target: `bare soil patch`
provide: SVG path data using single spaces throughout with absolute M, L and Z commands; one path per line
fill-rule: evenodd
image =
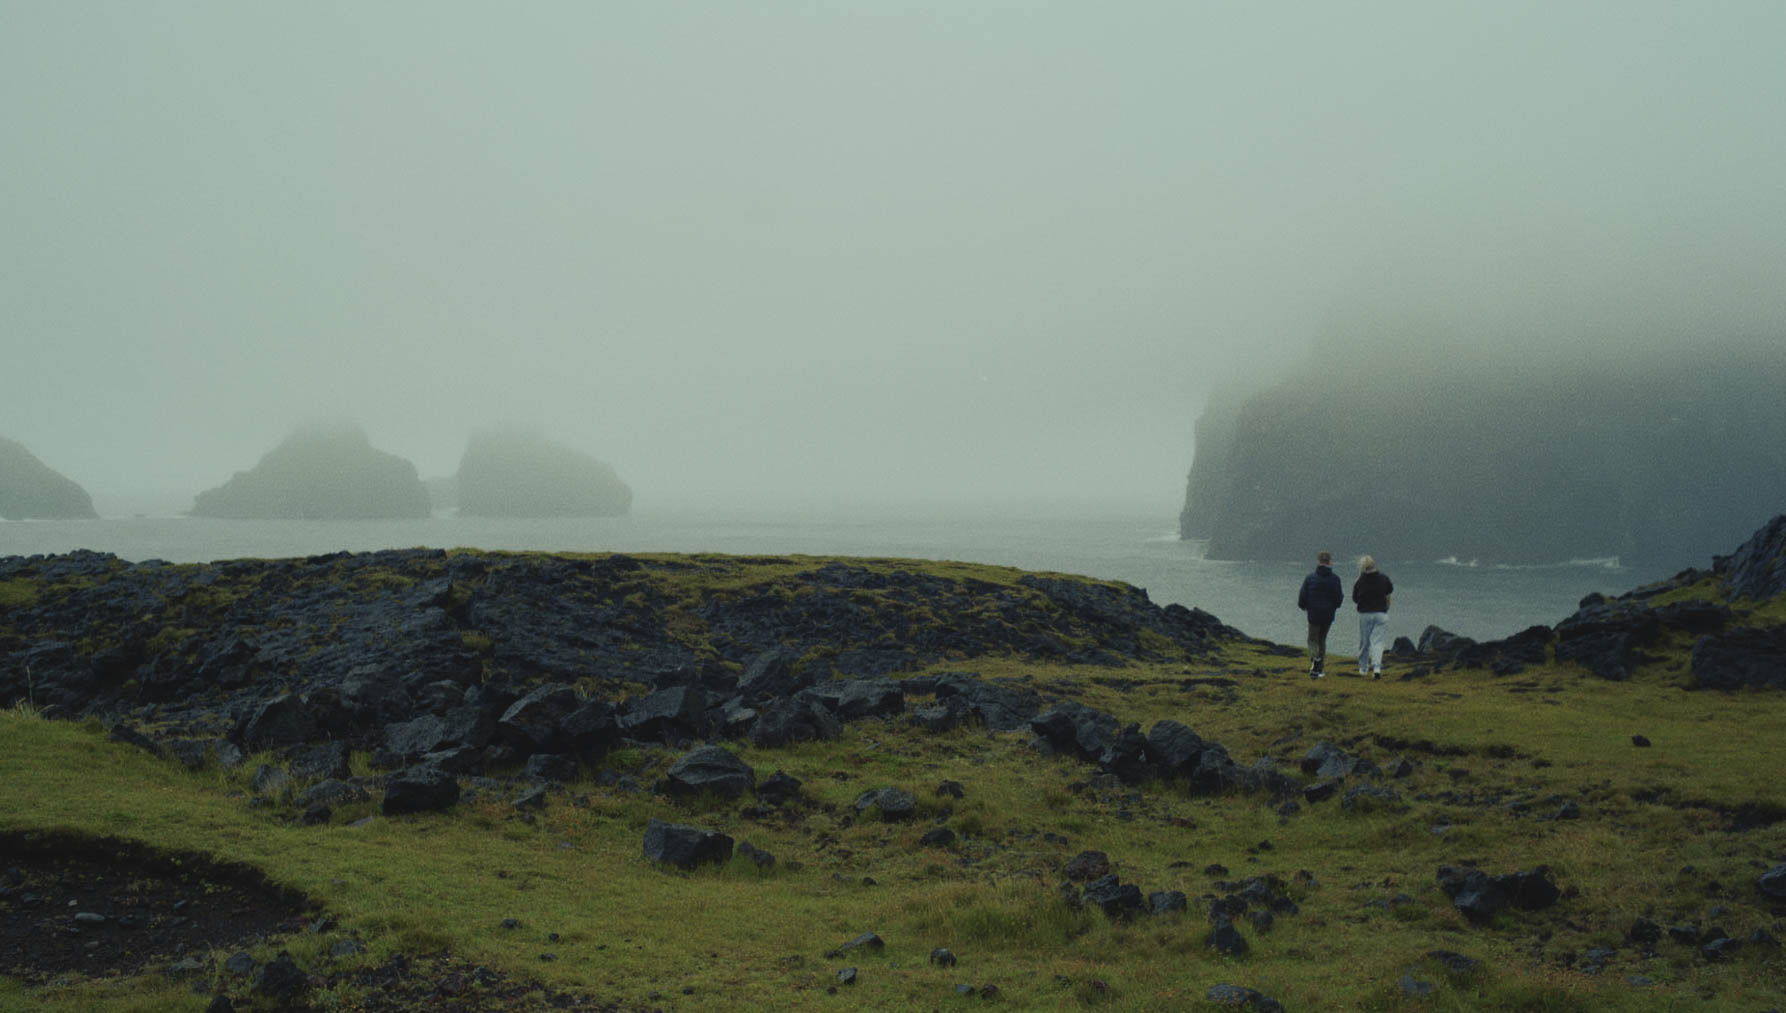
M 270 936 L 298 931 L 315 905 L 298 892 L 271 884 L 261 872 L 249 866 L 220 862 L 202 854 L 159 852 L 132 842 L 36 832 L 0 832 L 0 973 L 32 984 L 59 978 L 127 976 L 162 968 L 188 954 L 204 954 L 215 948 L 247 948 Z

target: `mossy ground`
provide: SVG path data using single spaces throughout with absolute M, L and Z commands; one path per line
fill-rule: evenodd
M 263 960 L 283 949 L 315 971 L 440 950 L 632 1009 L 944 1009 L 982 1006 L 954 987 L 995 985 L 1010 1008 L 1197 1009 L 1218 981 L 1254 987 L 1294 1010 L 1758 1010 L 1786 1004 L 1786 963 L 1779 949 L 1750 945 L 1722 963 L 1665 938 L 1650 956 L 1624 937 L 1635 918 L 1786 936 L 1755 879 L 1786 856 L 1786 792 L 1786 698 L 1687 692 L 1683 647 L 1669 644 L 1628 683 L 1608 683 L 1563 665 L 1503 677 L 1467 670 L 1417 676 L 1399 661 L 1380 682 L 1339 675 L 1311 683 L 1300 660 L 1243 643 L 1204 663 L 1095 668 L 983 658 L 968 666 L 1143 723 L 1176 718 L 1244 763 L 1269 755 L 1289 767 L 1321 739 L 1382 764 L 1406 754 L 1415 772 L 1391 783 L 1402 804 L 1344 810 L 1332 799 L 1283 817 L 1264 796 L 1193 797 L 1179 786 L 1114 786 L 1085 763 L 1035 752 L 1025 735 L 970 729 L 931 735 L 898 720 L 851 723 L 838 740 L 769 751 L 728 743 L 764 777 L 779 769 L 801 779 L 811 803 L 753 818 L 750 799 L 682 801 L 599 786 L 593 776 L 553 794 L 544 813 L 525 817 L 508 803 L 519 790 L 487 792 L 445 814 L 383 819 L 372 802 L 339 808 L 329 826 L 297 826 L 291 807 L 247 805 L 247 767 L 191 773 L 107 738 L 99 725 L 44 721 L 21 709 L 0 714 L 0 829 L 40 828 L 127 839 L 249 864 L 318 901 L 340 929 L 265 941 L 255 951 Z M 198 1010 L 209 999 L 152 972 L 128 979 L 75 979 L 37 987 L 0 980 L 0 1010 Z M 1121 924 L 1063 905 L 1056 890 L 1065 861 L 1085 848 L 1106 851 L 1123 882 L 1190 895 L 1190 914 Z M 1440 864 L 1474 864 L 1494 874 L 1548 865 L 1566 896 L 1554 907 L 1474 926 L 1454 910 L 1433 879 Z M 1264 933 L 1242 924 L 1252 950 L 1238 959 L 1210 953 L 1199 899 L 1227 881 L 1277 874 L 1301 907 Z M 768 872 L 745 860 L 683 874 L 641 859 L 643 828 L 652 817 L 713 827 L 779 857 Z M 852 800 L 885 784 L 911 789 L 921 800 L 918 820 L 893 825 L 853 817 Z M 632 747 L 609 755 L 604 766 L 648 786 L 675 753 Z M 827 958 L 824 953 L 870 930 L 887 940 L 884 952 Z M 362 1009 L 364 997 L 346 986 L 310 997 L 315 1008 Z M 1482 961 L 1480 971 L 1457 978 L 1427 955 L 1444 949 Z M 369 944 L 366 954 L 332 962 L 325 948 L 349 930 Z M 950 849 L 918 845 L 939 819 L 962 836 Z M 1618 950 L 1598 975 L 1578 966 L 1593 947 Z M 933 947 L 952 949 L 961 963 L 945 970 L 926 962 Z M 1423 998 L 1404 993 L 1403 975 L 1436 987 Z M 965 786 L 960 801 L 935 795 L 945 779 Z M 857 984 L 832 988 L 843 966 L 859 968 Z M 1579 805 L 1581 819 L 1551 819 L 1564 801 Z

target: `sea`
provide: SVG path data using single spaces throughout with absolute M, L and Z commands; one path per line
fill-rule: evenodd
M 1214 560 L 1206 557 L 1203 542 L 1178 538 L 1175 516 L 1115 507 L 937 506 L 841 508 L 682 506 L 636 511 L 619 518 L 537 519 L 472 518 L 443 513 L 425 519 L 376 521 L 225 520 L 176 516 L 131 516 L 79 521 L 0 521 L 0 556 L 50 554 L 82 549 L 107 552 L 131 561 L 201 562 L 242 558 L 286 558 L 333 552 L 421 547 L 590 552 L 711 552 L 754 556 L 813 555 L 964 561 L 1119 580 L 1143 588 L 1154 602 L 1200 608 L 1248 635 L 1294 646 L 1304 643 L 1307 627 L 1294 599 L 1311 562 Z M 1390 634 L 1417 640 L 1428 625 L 1480 640 L 1504 638 L 1533 625 L 1552 625 L 1571 614 L 1589 592 L 1619 593 L 1709 560 L 1687 560 L 1664 572 L 1640 572 L 1613 559 L 1563 560 L 1551 565 L 1509 566 L 1457 559 L 1395 559 L 1378 555 L 1378 564 L 1395 582 Z M 1338 654 L 1355 650 L 1349 608 L 1336 622 L 1328 647 Z M 1357 569 L 1343 560 L 1334 566 L 1348 588 Z

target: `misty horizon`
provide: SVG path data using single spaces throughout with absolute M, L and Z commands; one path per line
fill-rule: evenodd
M 91 492 L 102 513 L 175 512 L 317 420 L 350 420 L 428 479 L 452 474 L 474 430 L 519 423 L 612 465 L 646 509 L 678 503 L 1102 503 L 1176 515 L 1204 402 L 1224 387 L 1257 386 L 1383 343 L 1419 349 L 1364 393 L 1389 398 L 1455 349 L 1551 349 L 1577 361 L 1778 341 L 1786 321 L 1786 138 L 1766 125 L 1786 95 L 1773 41 L 1786 35 L 1786 9 L 1774 4 L 1374 5 L 1367 10 L 1135 5 L 801 6 L 319 4 L 288 8 L 182 4 L 11 4 L 0 56 L 9 167 L 0 180 L 7 379 L 0 431 Z

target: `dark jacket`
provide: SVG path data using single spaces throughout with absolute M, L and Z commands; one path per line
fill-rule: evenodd
M 1337 611 L 1345 601 L 1342 583 L 1329 566 L 1322 565 L 1306 577 L 1301 587 L 1297 601 L 1298 607 L 1308 613 L 1308 621 L 1312 624 L 1331 624 Z
M 1378 571 L 1361 574 L 1355 583 L 1350 596 L 1360 613 L 1389 611 L 1389 596 L 1394 592 L 1393 584 L 1386 574 Z

